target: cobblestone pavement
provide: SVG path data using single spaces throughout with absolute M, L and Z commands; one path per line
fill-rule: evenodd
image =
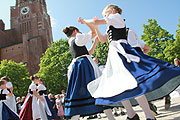
M 152 102 L 157 106 L 158 112 L 159 114 L 156 116 L 157 120 L 180 120 L 180 97 L 175 97 L 177 98 L 172 98 L 171 101 L 171 107 L 167 110 L 165 110 L 164 105 L 164 99 L 159 100 Z M 140 117 L 141 120 L 146 120 L 145 116 L 144 115 L 144 114 L 139 106 L 137 106 L 133 108 L 135 109 L 135 110 Z M 126 120 L 127 115 L 123 115 L 122 117 L 121 115 L 114 118 L 117 120 Z M 102 118 L 100 119 L 97 118 L 93 119 L 88 119 L 91 120 L 108 120 L 106 116 L 103 114 L 101 114 Z M 87 120 L 87 116 L 86 118 L 80 119 L 83 120 Z M 120 112 L 119 110 L 118 112 Z

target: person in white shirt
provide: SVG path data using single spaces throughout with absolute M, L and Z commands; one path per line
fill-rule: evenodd
M 8 104 L 6 104 L 7 99 L 5 98 L 8 96 L 12 96 L 12 93 L 10 92 L 6 89 L 6 85 L 5 80 L 2 80 L 1 78 L 0 83 L 0 120 L 7 120 L 5 119 L 14 120 L 20 120 L 19 115 L 8 106 Z
M 90 55 L 92 51 L 90 50 L 88 51 L 85 45 L 89 41 L 90 41 L 95 37 L 96 33 L 93 26 L 85 23 L 81 18 L 79 18 L 78 22 L 82 22 L 85 24 L 90 28 L 91 32 L 87 33 L 81 33 L 77 27 L 71 26 L 64 28 L 63 31 L 69 39 L 68 43 L 69 43 L 70 48 L 70 52 L 73 58 L 72 62 L 68 68 L 68 86 L 66 94 L 65 103 L 65 117 L 69 117 L 73 120 L 77 120 L 80 118 L 80 114 L 82 116 L 87 116 L 98 113 L 104 111 L 107 116 L 109 120 L 115 120 L 112 115 L 112 113 L 111 109 L 104 108 L 103 106 L 96 106 L 95 104 L 95 100 L 91 95 L 87 89 L 87 84 L 91 81 L 100 76 L 101 72 L 96 64 L 92 59 Z M 94 45 L 97 43 L 95 42 L 92 44 Z
M 7 101 L 6 102 L 11 109 L 16 112 L 17 112 L 16 103 L 15 97 L 13 93 L 13 85 L 11 81 L 10 83 L 10 78 L 9 78 L 6 76 L 5 76 L 0 79 L 5 80 L 7 89 L 11 94 L 12 92 L 12 96 L 7 96 Z
M 40 108 L 41 119 L 44 120 L 48 120 L 55 119 L 57 118 L 57 114 L 56 114 L 50 101 L 47 95 L 47 89 L 44 84 L 44 79 L 43 81 L 40 77 L 38 84 L 37 89 L 38 94 L 46 101 L 44 102 L 41 100 L 39 98 L 37 102 Z
M 161 98 L 170 93 L 180 84 L 180 68 L 176 67 L 173 65 L 166 62 L 147 55 L 142 52 L 143 51 L 139 52 L 132 47 L 128 44 L 125 21 L 121 18 L 122 9 L 115 5 L 109 5 L 104 8 L 102 14 L 104 19 L 97 19 L 85 20 L 86 22 L 94 25 L 99 41 L 104 42 L 109 41 L 109 48 L 107 60 L 105 68 L 101 76 L 94 80 L 88 83 L 88 89 L 91 94 L 96 100 L 96 105 L 118 106 L 118 103 L 134 98 L 135 98 L 143 110 L 146 116 L 146 120 L 155 120 L 156 118 L 152 115 L 146 98 L 147 96 L 149 102 L 150 101 L 155 100 Z M 102 35 L 97 25 L 101 24 L 107 24 L 107 30 L 106 34 Z M 134 120 L 134 118 L 139 119 L 138 115 L 133 112 L 132 112 L 127 112 L 128 116 L 127 120 Z M 129 111 L 127 106 L 124 105 L 127 111 Z M 129 114 L 129 113 L 133 113 L 134 114 Z M 146 93 L 146 97 L 144 96 Z

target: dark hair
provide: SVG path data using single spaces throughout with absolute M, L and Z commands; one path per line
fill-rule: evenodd
M 5 76 L 0 79 L 8 82 L 10 81 L 10 78 L 6 76 Z
M 0 86 L 5 84 L 5 80 L 0 80 Z
M 63 31 L 67 36 L 68 37 L 70 37 L 75 30 L 79 31 L 79 29 L 73 26 L 71 26 L 64 28 Z
M 44 84 L 44 80 L 40 78 L 40 80 L 38 80 Z
M 31 76 L 30 75 L 30 80 L 34 81 L 35 79 L 39 79 L 39 77 L 35 75 Z

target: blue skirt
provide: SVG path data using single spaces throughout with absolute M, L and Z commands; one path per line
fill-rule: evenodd
M 97 98 L 96 100 L 96 104 L 99 105 L 117 106 L 121 106 L 123 105 L 119 102 L 123 100 L 124 100 L 131 99 L 131 102 L 134 106 L 138 103 L 133 99 L 130 98 L 132 98 L 145 94 L 148 100 L 149 101 L 156 100 L 163 97 L 167 95 L 177 88 L 180 84 L 180 68 L 166 62 L 144 54 L 142 51 L 137 51 L 129 45 L 124 43 L 120 43 L 126 52 L 126 53 L 134 55 L 140 57 L 140 61 L 139 63 L 135 62 L 131 61 L 133 62 L 128 63 L 126 59 L 122 54 L 118 53 L 120 58 L 122 59 L 124 65 L 129 72 L 133 75 L 139 85 L 136 88 L 127 90 L 115 96 L 103 98 Z
M 20 120 L 19 116 L 14 112 L 3 102 L 2 101 L 3 106 L 2 104 L 2 120 Z
M 70 76 L 68 84 L 68 86 L 65 101 L 65 115 L 66 117 L 70 117 L 75 115 L 79 115 L 84 116 L 98 113 L 102 112 L 105 108 L 101 106 L 96 106 L 95 104 L 95 100 L 91 95 L 87 89 L 87 84 L 91 81 L 95 79 L 95 76 L 93 67 L 87 57 L 82 57 L 80 58 L 74 62 Z

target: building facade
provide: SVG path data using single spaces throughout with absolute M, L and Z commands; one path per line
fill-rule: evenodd
M 52 30 L 51 26 L 50 17 L 47 12 L 47 9 L 45 0 L 16 0 L 16 5 L 11 7 L 11 29 L 7 30 L 5 30 L 5 26 L 4 22 L 0 19 L 0 59 L 1 61 L 5 59 L 10 60 L 12 60 L 16 62 L 23 62 L 28 65 L 27 66 L 28 70 L 30 74 L 31 75 L 38 72 L 39 68 L 40 59 L 42 55 L 51 44 L 53 40 L 52 35 Z

